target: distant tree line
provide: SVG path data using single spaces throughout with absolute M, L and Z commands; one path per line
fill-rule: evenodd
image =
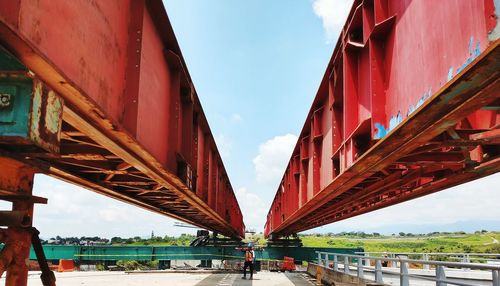
M 102 245 L 109 244 L 110 240 L 105 238 L 101 238 L 96 236 L 92 237 L 87 237 L 83 236 L 79 238 L 77 237 L 66 237 L 64 238 L 60 236 L 56 236 L 51 238 L 47 240 L 41 240 L 42 244 L 61 245 Z
M 137 236 L 128 238 L 116 237 L 112 237 L 111 239 L 103 238 L 97 236 L 91 237 L 87 237 L 83 236 L 79 238 L 77 237 L 65 237 L 57 236 L 46 240 L 42 240 L 42 244 L 59 245 L 129 245 L 156 245 L 185 246 L 190 244 L 196 237 L 196 236 L 189 234 L 182 234 L 179 236 L 155 236 L 153 232 L 150 238 L 144 238 Z
M 167 235 L 163 237 L 159 236 L 154 236 L 154 234 L 149 238 L 142 238 L 138 236 L 131 238 L 112 237 L 109 244 L 116 245 L 132 244 L 137 245 L 158 245 L 156 244 L 175 246 L 186 246 L 190 244 L 196 237 L 195 235 L 187 234 L 182 234 L 178 237 L 174 236 L 169 236 Z
M 422 237 L 441 236 L 460 235 L 464 235 L 468 234 L 464 231 L 448 232 L 440 232 L 420 233 L 420 234 L 400 232 L 396 234 L 397 233 L 392 233 L 392 235 L 383 235 L 377 232 L 370 233 L 366 233 L 362 231 L 353 231 L 349 232 L 344 232 L 334 233 L 330 232 L 325 234 L 299 234 L 299 236 L 315 236 L 319 237 L 323 236 L 338 237 L 361 238 L 366 238 L 389 237 L 389 236 L 396 237 L 396 236 L 403 237 Z M 484 234 L 489 232 L 486 230 L 478 230 L 473 233 L 476 234 Z

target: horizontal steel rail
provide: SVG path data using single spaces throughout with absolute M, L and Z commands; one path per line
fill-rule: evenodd
M 174 260 L 179 259 L 183 260 L 236 259 L 244 258 L 244 253 L 233 246 L 203 246 L 199 247 L 179 246 L 111 246 L 109 245 L 97 246 L 55 245 L 42 245 L 48 261 L 56 261 L 63 259 L 74 260 L 81 263 L 86 262 L 112 261 L 123 260 Z M 316 257 L 316 252 L 333 251 L 337 253 L 353 254 L 361 250 L 358 248 L 328 248 L 306 247 L 287 248 L 285 247 L 265 247 L 256 249 L 255 253 L 257 261 L 282 260 L 286 256 L 293 257 L 296 262 L 301 261 L 314 261 Z M 33 250 L 30 254 L 30 259 L 37 259 Z
M 421 253 L 415 252 L 417 253 L 411 252 L 360 252 L 356 254 L 371 255 L 376 254 L 385 255 L 393 254 L 396 255 L 421 255 L 428 254 L 426 255 L 447 256 L 451 256 L 456 255 L 458 256 L 463 255 L 476 256 L 493 257 L 500 256 L 500 253 L 465 253 L 451 252 L 445 253 L 437 252 Z
M 449 259 L 456 260 L 466 263 L 473 261 L 500 262 L 500 253 L 423 253 L 401 252 L 359 252 L 358 255 L 373 256 L 382 256 L 395 258 L 400 256 L 415 257 L 420 257 L 426 261 L 430 260 L 431 256 L 437 257 L 441 257 L 445 259 Z M 424 269 L 428 269 L 428 265 L 424 265 Z
M 472 286 L 477 285 L 447 278 L 446 271 L 450 269 L 458 269 L 462 268 L 477 270 L 487 271 L 491 272 L 491 285 L 496 286 L 500 286 L 500 265 L 495 265 L 480 263 L 450 262 L 413 259 L 375 256 L 357 255 L 323 252 L 317 251 L 317 259 L 318 265 L 338 271 L 342 264 L 344 274 L 350 275 L 353 268 L 357 271 L 354 275 L 365 280 L 364 270 L 374 271 L 375 283 L 384 283 L 384 274 L 389 274 L 399 276 L 400 284 L 398 285 L 406 286 L 410 285 L 410 280 L 415 279 L 431 281 L 435 282 L 437 286 L 451 285 Z M 409 264 L 415 264 L 424 265 L 424 270 L 426 265 L 435 269 L 435 276 L 429 276 L 409 273 Z M 391 269 L 397 268 L 399 271 L 390 270 L 386 268 L 382 267 L 383 263 L 391 262 L 393 267 Z M 375 261 L 375 267 L 370 266 L 371 260 Z M 332 267 L 330 268 L 330 262 L 332 262 Z

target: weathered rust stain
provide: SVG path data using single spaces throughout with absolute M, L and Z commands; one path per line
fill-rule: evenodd
M 32 38 L 34 42 L 38 45 L 40 45 L 42 41 L 42 38 L 40 32 L 40 20 L 38 19 L 34 21 L 33 20 L 31 30 L 32 28 Z
M 57 96 L 53 91 L 49 89 L 39 80 L 35 79 L 33 82 L 33 91 L 30 130 L 30 137 L 34 142 L 51 152 L 55 153 L 59 153 L 60 132 L 62 124 L 62 120 L 63 104 L 62 99 Z

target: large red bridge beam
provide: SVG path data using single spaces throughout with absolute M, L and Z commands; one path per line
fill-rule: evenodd
M 417 1 L 356 0 L 337 44 L 269 212 L 265 229 L 265 235 L 283 236 L 327 224 L 418 197 L 497 172 L 500 168 L 500 98 L 500 66 L 499 29 L 493 0 L 455 1 Z
M 161 0 L 67 1 L 48 1 L 14 0 L 1 2 L 0 9 L 0 45 L 28 68 L 24 76 L 40 80 L 63 99 L 64 107 L 60 153 L 26 153 L 25 149 L 16 149 L 9 145 L 1 145 L 10 155 L 28 160 L 26 162 L 44 166 L 47 173 L 117 199 L 233 237 L 242 237 L 244 232 L 242 215 L 182 55 Z

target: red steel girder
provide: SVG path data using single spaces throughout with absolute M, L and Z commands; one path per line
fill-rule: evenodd
M 264 235 L 284 236 L 392 205 L 498 172 L 500 151 L 498 131 L 500 125 L 499 42 L 491 32 L 497 25 L 493 2 L 489 0 L 470 2 L 456 2 L 442 1 L 431 6 L 425 1 L 394 2 L 375 0 L 356 0 L 326 71 L 267 217 Z M 476 16 L 461 19 L 459 33 L 450 32 L 449 25 L 463 13 Z M 458 68 L 450 67 L 454 62 L 462 63 Z M 443 79 L 443 71 L 448 71 L 448 76 Z
M 500 160 L 498 156 L 490 158 L 483 163 L 475 166 L 463 167 L 444 177 L 414 188 L 402 195 L 389 199 L 383 200 L 378 204 L 340 216 L 334 215 L 345 202 L 341 200 L 339 204 L 331 208 L 321 209 L 325 204 L 358 185 L 364 180 L 383 170 L 403 158 L 414 149 L 425 144 L 455 125 L 458 121 L 499 97 L 500 83 L 500 41 L 498 41 L 458 77 L 448 84 L 438 93 L 431 98 L 421 109 L 406 120 L 388 136 L 378 142 L 369 150 L 353 165 L 333 181 L 328 186 L 295 212 L 277 228 L 272 233 L 285 235 L 305 230 L 388 206 L 428 194 L 500 171 Z M 486 138 L 496 138 L 498 129 L 492 129 L 486 133 L 482 132 L 478 136 L 471 135 L 471 140 Z M 370 188 L 363 187 L 359 193 L 349 198 L 356 202 Z M 388 185 L 385 194 L 397 190 Z M 442 164 L 440 155 L 436 157 L 436 164 Z M 496 144 L 493 140 L 487 144 Z M 450 156 L 443 152 L 442 156 Z
M 232 237 L 243 237 L 245 228 L 241 212 L 226 172 L 162 2 L 158 0 L 113 0 L 96 3 L 85 1 L 41 1 L 18 0 L 5 2 L 0 7 L 0 44 L 17 58 L 30 70 L 29 75 L 42 81 L 64 100 L 61 154 L 16 153 L 15 148 L 8 148 L 11 156 L 27 157 L 35 164 L 45 164 L 48 174 L 82 186 L 107 196 Z M 156 192 L 154 197 L 140 196 L 136 192 Z M 60 35 L 72 35 L 61 40 Z

